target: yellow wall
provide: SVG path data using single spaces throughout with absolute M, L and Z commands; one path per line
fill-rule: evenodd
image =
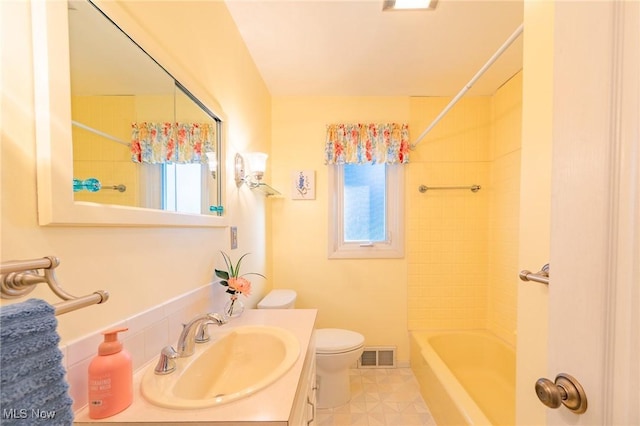
M 337 122 L 409 122 L 409 97 L 275 97 L 273 101 L 272 165 L 273 173 L 272 184 L 283 193 L 283 198 L 271 200 L 273 212 L 272 222 L 273 236 L 272 240 L 274 273 L 272 282 L 275 288 L 292 288 L 298 292 L 298 307 L 319 309 L 317 326 L 345 328 L 364 334 L 367 346 L 394 345 L 398 347 L 398 360 L 409 362 L 409 349 L 406 322 L 406 259 L 342 259 L 328 260 L 328 197 L 331 191 L 327 186 L 327 168 L 323 161 L 326 124 Z M 291 200 L 291 172 L 295 170 L 315 170 L 316 182 L 316 200 Z
M 394 345 L 398 347 L 398 361 L 409 362 L 407 329 L 425 329 L 490 328 L 510 343 L 515 344 L 516 298 L 514 281 L 517 267 L 521 77 L 519 73 L 492 97 L 468 97 L 459 102 L 411 154 L 411 162 L 406 168 L 406 251 L 404 259 L 369 260 L 327 260 L 328 208 L 327 166 L 322 163 L 326 123 L 341 122 L 409 121 L 413 140 L 448 103 L 446 98 L 276 97 L 273 101 L 273 144 L 272 151 L 273 185 L 283 193 L 283 198 L 272 199 L 273 217 L 274 288 L 293 288 L 299 294 L 298 306 L 319 308 L 319 327 L 341 327 L 353 329 L 365 335 L 367 345 Z M 291 200 L 291 172 L 295 170 L 316 170 L 316 199 L 312 201 Z M 424 195 L 417 191 L 420 184 L 436 186 L 481 184 L 484 188 L 475 194 L 468 191 L 430 191 Z
M 206 284 L 213 278 L 213 268 L 222 266 L 219 250 L 229 250 L 229 229 L 222 228 L 42 227 L 38 225 L 36 195 L 36 143 L 34 123 L 34 94 L 30 2 L 1 2 L 2 55 L 1 238 L 1 260 L 29 259 L 52 255 L 58 256 L 62 262 L 57 273 L 60 282 L 69 293 L 80 296 L 103 288 L 112 294 L 107 304 L 87 308 L 59 317 L 59 330 L 63 343 L 103 329 L 109 325 Z M 225 207 L 231 224 L 239 227 L 239 249 L 229 253 L 236 257 L 239 253 L 252 252 L 244 265 L 254 271 L 264 273 L 269 277 L 264 198 L 234 184 L 229 165 L 237 150 L 270 150 L 270 96 L 247 51 L 223 2 L 132 2 L 123 3 L 133 18 L 144 25 L 124 27 L 135 38 L 153 40 L 166 48 L 165 55 L 177 69 L 189 71 L 176 75 L 188 88 L 193 80 L 198 82 L 200 92 L 220 105 L 213 110 L 224 116 L 227 142 L 225 153 L 227 178 Z M 255 279 L 254 294 L 247 303 L 252 307 L 263 294 L 271 282 Z M 55 303 L 59 301 L 47 288 L 39 288 L 32 295 Z M 173 24 L 177 18 L 190 23 L 188 32 Z

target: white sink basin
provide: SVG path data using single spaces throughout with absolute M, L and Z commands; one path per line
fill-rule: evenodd
M 166 375 L 157 375 L 154 371 L 155 365 L 150 365 L 142 378 L 141 390 L 145 398 L 154 404 L 162 407 L 178 409 L 189 409 L 210 407 L 239 399 L 252 394 L 274 382 L 292 367 L 299 355 L 300 350 L 298 340 L 291 332 L 283 328 L 268 326 L 241 326 L 223 334 L 212 335 L 212 342 L 196 345 L 196 353 L 190 357 L 176 359 L 176 371 Z

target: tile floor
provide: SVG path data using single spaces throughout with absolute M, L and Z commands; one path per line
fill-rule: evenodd
M 351 401 L 347 404 L 331 409 L 317 409 L 317 426 L 349 426 L 353 425 L 372 426 L 437 426 L 419 392 L 419 385 L 410 368 L 395 368 L 393 369 L 350 369 L 351 391 Z

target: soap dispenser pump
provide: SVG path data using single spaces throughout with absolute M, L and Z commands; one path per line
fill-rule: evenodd
M 118 333 L 129 330 L 124 327 L 110 330 L 103 332 L 104 340 L 99 346 L 98 355 L 92 359 L 88 371 L 89 384 L 88 389 L 89 395 L 89 418 L 98 419 L 109 417 L 123 411 L 133 402 L 133 374 L 131 357 L 118 339 Z

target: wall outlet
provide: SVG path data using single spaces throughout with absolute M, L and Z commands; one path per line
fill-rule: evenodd
M 238 245 L 237 234 L 237 227 L 233 226 L 231 227 L 230 228 L 230 243 L 231 249 L 237 249 Z

